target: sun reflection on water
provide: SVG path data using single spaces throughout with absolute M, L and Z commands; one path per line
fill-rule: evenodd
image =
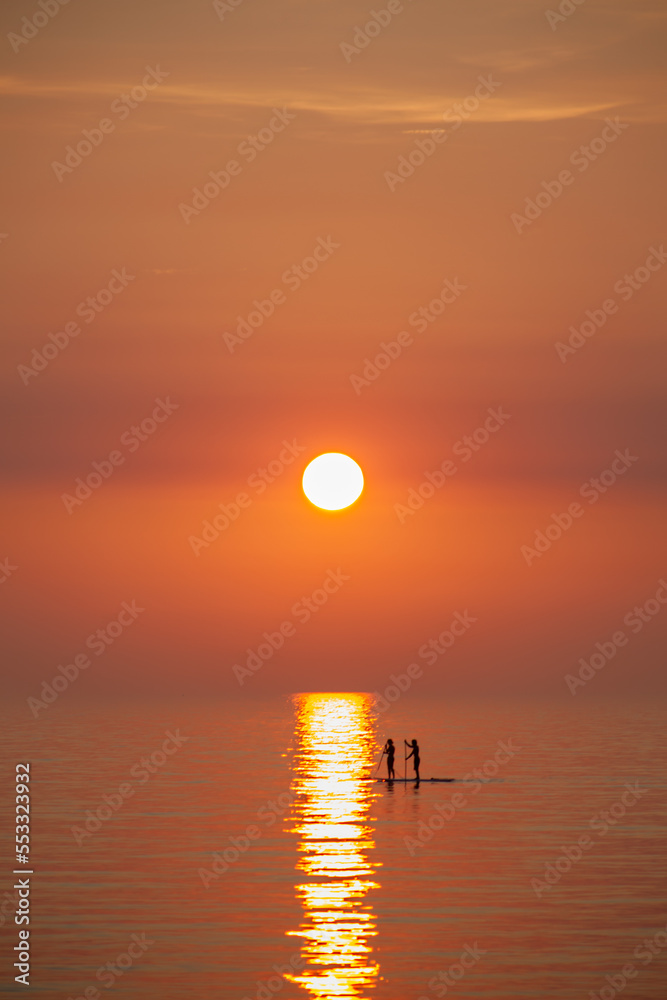
M 354 694 L 310 694 L 297 697 L 296 748 L 292 789 L 295 799 L 291 819 L 291 831 L 300 835 L 298 869 L 309 879 L 296 886 L 296 893 L 305 913 L 300 929 L 286 933 L 302 939 L 303 972 L 285 977 L 305 988 L 316 1000 L 368 997 L 379 976 L 379 965 L 373 960 L 370 939 L 377 934 L 375 915 L 365 897 L 370 889 L 379 887 L 372 877 L 379 863 L 371 859 L 375 846 L 368 812 L 377 792 L 367 778 L 373 767 L 376 741 L 368 697 Z

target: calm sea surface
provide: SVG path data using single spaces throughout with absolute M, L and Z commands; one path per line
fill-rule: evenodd
M 96 709 L 57 702 L 36 719 L 4 715 L 2 730 L 2 992 L 19 993 L 26 988 L 14 983 L 13 830 L 10 826 L 15 763 L 31 763 L 31 997 L 236 1000 L 374 998 L 378 1000 L 572 998 L 662 1000 L 667 996 L 666 711 L 657 706 L 493 705 L 452 704 L 404 698 L 378 717 L 367 696 L 338 693 L 231 706 L 176 704 Z M 388 735 L 396 742 L 396 775 L 403 777 L 403 739 L 419 739 L 422 777 L 455 777 L 457 782 L 384 785 L 370 781 Z

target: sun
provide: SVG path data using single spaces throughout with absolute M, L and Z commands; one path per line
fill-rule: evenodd
M 315 506 L 328 510 L 339 510 L 350 506 L 360 495 L 365 484 L 362 471 L 358 464 L 350 457 L 341 453 L 326 453 L 320 455 L 311 461 L 304 471 L 302 484 L 305 495 Z

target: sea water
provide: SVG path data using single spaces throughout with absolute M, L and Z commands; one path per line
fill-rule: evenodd
M 260 702 L 91 706 L 54 704 L 35 721 L 27 712 L 5 712 L 2 730 L 3 881 L 0 911 L 4 987 L 19 993 L 12 966 L 19 927 L 15 922 L 14 780 L 16 763 L 30 762 L 30 986 L 32 997 L 235 1000 L 373 998 L 378 1000 L 568 998 L 663 1000 L 667 993 L 665 710 L 658 705 L 499 703 L 462 703 L 404 697 L 379 714 L 368 695 L 302 695 Z M 366 780 L 387 767 L 380 751 L 388 736 L 395 740 L 397 777 L 413 774 L 403 740 L 419 740 L 422 777 L 454 777 L 454 783 L 384 784 Z

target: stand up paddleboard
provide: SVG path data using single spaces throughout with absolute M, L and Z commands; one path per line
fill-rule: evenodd
M 405 779 L 397 778 L 393 779 L 383 778 L 372 778 L 363 780 L 374 781 L 380 783 L 411 783 L 416 782 L 416 778 Z M 439 782 L 453 782 L 457 779 L 451 778 L 420 778 L 418 783 Z

